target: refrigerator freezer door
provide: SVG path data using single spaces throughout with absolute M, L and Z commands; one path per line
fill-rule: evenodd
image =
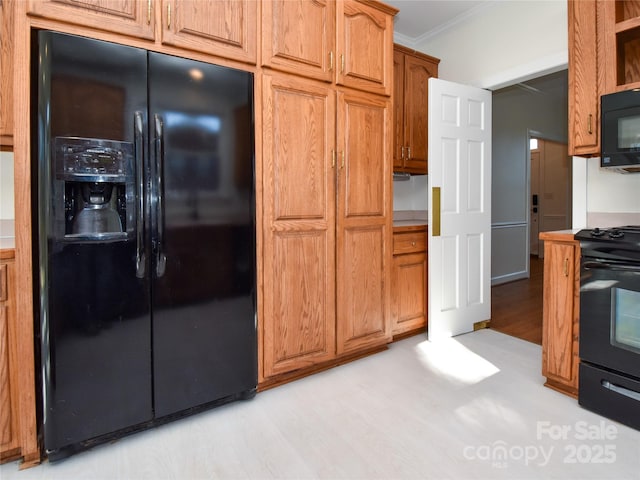
M 152 210 L 154 257 L 165 264 L 153 266 L 153 324 L 154 406 L 157 418 L 213 402 L 222 402 L 254 392 L 257 381 L 257 360 L 254 294 L 255 290 L 252 99 L 252 74 L 203 63 L 155 53 L 149 53 L 149 116 L 155 119 L 154 144 Z
M 125 180 L 89 182 L 74 176 L 73 162 L 68 164 L 64 176 L 55 174 L 56 151 L 53 146 L 57 137 L 79 137 L 135 144 L 134 131 L 135 111 L 146 111 L 146 51 L 49 32 L 39 32 L 38 79 L 38 163 L 34 173 L 38 178 L 39 253 L 41 268 L 41 344 L 44 388 L 43 402 L 44 444 L 53 459 L 63 448 L 152 420 L 150 310 L 149 279 L 136 276 L 136 257 L 143 241 L 137 234 L 135 165 L 113 167 L 128 175 Z M 80 238 L 68 234 L 70 227 L 82 214 L 93 215 L 106 207 L 121 214 L 123 234 Z M 82 168 L 110 171 L 109 157 L 88 148 Z M 125 159 L 135 163 L 134 156 Z

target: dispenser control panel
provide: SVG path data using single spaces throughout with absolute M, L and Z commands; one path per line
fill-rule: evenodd
M 100 139 L 91 139 L 75 137 L 56 137 L 54 149 L 56 158 L 56 175 L 58 179 L 72 181 L 87 181 L 91 182 L 102 181 L 126 183 L 133 173 L 133 144 L 129 142 L 123 142 Z

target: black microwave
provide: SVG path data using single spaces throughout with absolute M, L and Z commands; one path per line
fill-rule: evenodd
M 609 169 L 614 169 L 622 173 L 640 172 L 640 89 L 634 89 L 601 96 L 601 167 Z

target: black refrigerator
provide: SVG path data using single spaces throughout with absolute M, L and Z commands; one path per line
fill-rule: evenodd
M 42 427 L 44 448 L 52 461 L 78 450 L 220 404 L 256 395 L 257 361 L 255 290 L 255 221 L 253 117 L 253 77 L 251 73 L 101 41 L 44 31 L 34 33 L 32 62 L 34 70 L 33 155 L 34 200 L 38 203 L 34 223 L 39 334 L 42 389 Z

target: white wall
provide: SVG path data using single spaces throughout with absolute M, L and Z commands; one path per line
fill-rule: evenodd
M 428 175 L 412 175 L 409 181 L 393 181 L 393 211 L 406 210 L 428 210 Z
M 429 38 L 418 40 L 415 49 L 440 58 L 439 78 L 480 87 L 494 89 L 553 72 L 566 68 L 568 60 L 568 21 L 566 0 L 505 0 L 493 2 L 472 16 Z
M 14 183 L 13 160 L 13 153 L 9 152 L 0 152 L 0 220 L 13 220 L 15 216 L 14 213 Z

